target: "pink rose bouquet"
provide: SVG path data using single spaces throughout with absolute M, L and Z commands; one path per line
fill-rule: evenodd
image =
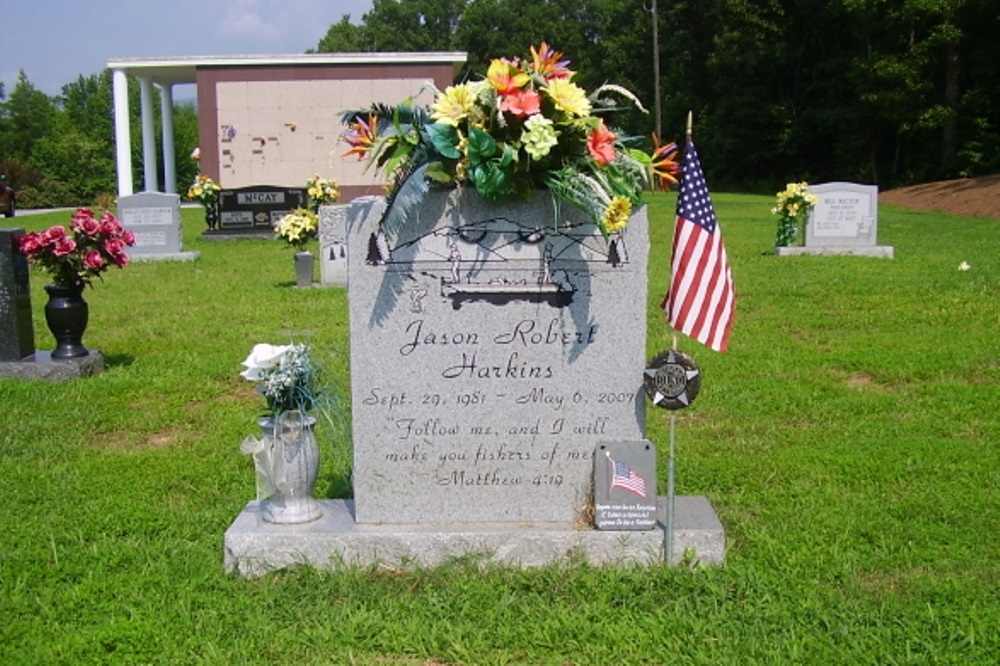
M 93 279 L 112 266 L 123 268 L 129 261 L 124 249 L 135 244 L 134 234 L 128 230 L 110 213 L 105 213 L 98 219 L 88 208 L 79 208 L 72 217 L 69 229 L 59 224 L 41 232 L 32 232 L 21 237 L 19 247 L 33 265 L 47 269 L 54 284 L 72 285 L 81 282 L 90 286 Z

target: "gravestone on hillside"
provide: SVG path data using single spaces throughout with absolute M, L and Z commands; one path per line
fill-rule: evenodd
M 144 192 L 120 197 L 118 205 L 118 216 L 123 226 L 135 235 L 135 244 L 126 250 L 130 260 L 153 260 L 157 259 L 190 260 L 198 257 L 198 252 L 182 252 L 180 205 L 179 195 L 155 192 Z
M 318 228 L 318 237 L 320 249 L 320 267 L 321 285 L 326 286 L 347 286 L 347 270 L 348 260 L 346 236 L 347 211 L 350 205 L 344 204 L 320 206 L 318 212 L 319 221 Z
M 894 252 L 891 246 L 877 245 L 878 217 L 877 205 L 878 195 L 878 186 L 844 182 L 832 182 L 808 186 L 809 190 L 818 198 L 817 204 L 810 213 L 805 228 L 805 245 L 779 248 L 778 254 L 845 254 L 891 258 Z
M 18 240 L 25 233 L 23 229 L 0 228 L 0 361 L 21 361 L 34 354 L 34 336 L 30 295 L 29 270 L 27 259 L 18 249 Z
M 253 576 L 300 561 L 322 566 L 338 562 L 436 564 L 471 552 L 521 566 L 546 564 L 575 552 L 596 563 L 662 561 L 666 502 L 656 496 L 655 458 L 629 454 L 626 448 L 646 445 L 643 376 L 645 365 L 648 241 L 646 208 L 637 209 L 625 231 L 606 239 L 575 209 L 565 205 L 557 219 L 547 196 L 503 206 L 488 206 L 473 190 L 432 191 L 396 231 L 379 229 L 386 200 L 372 197 L 355 200 L 348 211 L 347 234 L 354 500 L 324 500 L 322 518 L 296 528 L 280 528 L 263 522 L 259 504 L 252 501 L 225 534 L 226 569 Z M 705 497 L 677 498 L 673 562 L 691 547 L 703 562 L 723 561 L 723 530 Z M 631 500 L 638 487 L 623 490 L 614 467 L 602 478 L 603 530 L 594 529 L 596 452 L 602 466 L 614 461 L 644 473 L 648 503 Z

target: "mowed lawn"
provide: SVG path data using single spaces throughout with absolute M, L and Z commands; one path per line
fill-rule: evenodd
M 320 428 L 322 460 L 318 496 L 350 496 L 348 307 L 344 289 L 296 289 L 291 252 L 272 240 L 205 241 L 200 209 L 184 208 L 184 249 L 201 252 L 197 262 L 134 263 L 85 292 L 92 314 L 84 342 L 104 353 L 107 371 L 93 378 L 52 384 L 0 378 L 0 664 L 772 664 L 995 664 L 1000 647 L 1000 222 L 880 207 L 879 241 L 895 248 L 896 258 L 775 257 L 771 196 L 714 195 L 736 283 L 737 311 L 729 353 L 717 354 L 681 336 L 680 345 L 703 370 L 701 395 L 677 417 L 677 491 L 708 496 L 727 530 L 725 567 L 594 568 L 577 561 L 526 571 L 494 566 L 473 556 L 435 569 L 373 567 L 327 572 L 299 568 L 248 581 L 222 572 L 222 534 L 254 492 L 252 461 L 238 452 L 242 438 L 254 434 L 262 400 L 237 372 L 254 343 L 305 340 L 318 352 L 346 407 L 343 420 Z M 675 195 L 653 195 L 650 204 L 652 242 L 649 299 L 649 356 L 670 346 L 671 333 L 658 306 L 667 287 Z M 661 449 L 660 491 L 665 492 L 668 413 L 648 406 L 648 435 Z M 45 275 L 31 274 L 36 346 L 52 348 L 43 317 Z M 69 221 L 69 213 L 50 213 L 5 221 L 34 230 Z

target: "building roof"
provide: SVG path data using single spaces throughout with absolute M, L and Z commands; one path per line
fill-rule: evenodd
M 113 58 L 108 61 L 108 68 L 121 71 L 134 76 L 151 79 L 155 83 L 167 85 L 196 83 L 195 73 L 198 68 L 320 65 L 389 65 L 413 63 L 452 63 L 456 70 L 467 60 L 467 53 L 455 51 L 443 52 L 388 52 L 366 53 L 319 53 L 284 55 L 179 56 L 175 57 Z

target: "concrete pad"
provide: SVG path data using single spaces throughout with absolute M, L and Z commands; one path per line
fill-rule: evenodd
M 819 255 L 843 255 L 862 256 L 882 258 L 894 258 L 894 246 L 875 245 L 877 246 L 800 246 L 775 247 L 775 255 L 780 256 Z
M 251 578 L 297 564 L 330 569 L 378 564 L 394 567 L 434 566 L 468 554 L 484 555 L 486 561 L 521 567 L 541 566 L 580 555 L 594 565 L 661 565 L 663 561 L 667 498 L 658 497 L 658 525 L 649 531 L 601 531 L 589 528 L 579 530 L 563 523 L 480 523 L 359 524 L 355 523 L 353 500 L 320 500 L 324 513 L 317 521 L 296 525 L 279 525 L 263 522 L 258 501 L 249 502 L 224 535 L 224 570 Z M 725 558 L 725 530 L 705 496 L 680 496 L 675 498 L 673 562 L 683 562 L 686 552 L 702 563 L 722 565 Z
M 130 262 L 165 261 L 193 261 L 199 258 L 201 252 L 195 251 L 181 251 L 177 252 L 154 254 L 147 254 L 131 256 L 129 258 Z
M 101 373 L 104 368 L 104 362 L 102 354 L 96 350 L 89 350 L 89 356 L 70 359 L 51 359 L 51 351 L 38 351 L 21 361 L 6 361 L 0 362 L 0 377 L 13 377 L 29 380 L 57 381 L 92 376 Z

